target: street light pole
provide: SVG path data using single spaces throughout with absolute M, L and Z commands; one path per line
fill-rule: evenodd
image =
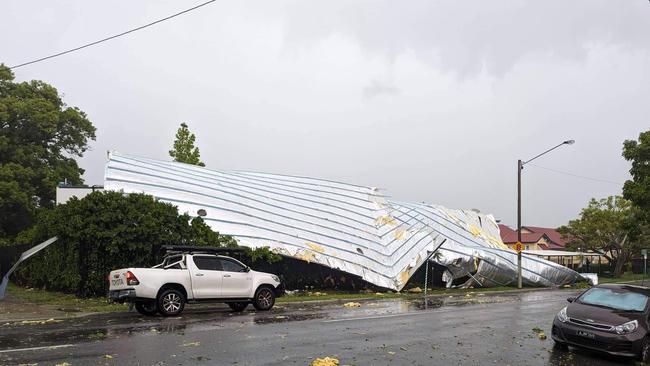
M 521 236 L 521 172 L 523 168 L 523 163 L 520 158 L 518 161 L 518 186 L 517 209 L 517 240 L 520 244 L 522 239 Z M 522 256 L 521 251 L 517 251 L 517 262 L 518 284 L 518 288 L 521 289 L 522 287 Z
M 519 159 L 517 164 L 518 182 L 517 214 L 517 234 L 518 242 L 521 243 L 521 228 L 522 230 L 521 221 L 521 172 L 523 169 L 524 165 L 538 158 L 563 145 L 570 145 L 576 142 L 574 140 L 567 140 L 541 153 L 526 161 Z M 521 289 L 523 280 L 522 279 L 522 255 L 520 251 L 517 254 L 517 260 L 518 288 Z

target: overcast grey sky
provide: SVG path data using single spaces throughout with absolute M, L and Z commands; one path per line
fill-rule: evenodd
M 119 39 L 55 59 L 15 70 L 17 80 L 42 79 L 56 86 L 65 96 L 65 101 L 86 111 L 97 128 L 97 139 L 81 162 L 87 184 L 102 184 L 106 150 L 166 159 L 177 127 L 184 120 L 196 134 L 202 158 L 209 168 L 247 170 L 312 176 L 385 188 L 395 199 L 435 203 L 454 208 L 477 208 L 511 225 L 516 223 L 516 160 L 527 159 L 566 139 L 575 139 L 577 144 L 563 147 L 534 162 L 540 166 L 621 183 L 628 178 L 629 164 L 621 158 L 622 143 L 650 127 L 650 4 L 647 0 L 523 1 L 327 1 L 223 1 Z M 193 6 L 201 1 L 10 1 L 0 4 L 0 61 L 11 66 L 117 33 Z M 590 181 L 530 166 L 523 173 L 523 222 L 528 225 L 557 226 L 576 216 L 590 198 L 621 193 L 621 185 Z

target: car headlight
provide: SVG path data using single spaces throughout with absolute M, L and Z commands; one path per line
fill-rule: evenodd
M 637 319 L 623 324 L 614 327 L 614 330 L 619 334 L 625 334 L 634 332 L 638 327 L 638 323 Z
M 561 309 L 557 315 L 558 320 L 564 323 L 565 322 L 569 320 L 567 313 L 567 307 L 565 307 Z
M 274 281 L 279 283 L 280 281 L 279 277 L 275 275 L 273 275 L 271 276 Z

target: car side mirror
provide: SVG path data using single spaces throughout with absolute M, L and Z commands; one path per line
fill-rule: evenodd
M 568 296 L 567 301 L 570 303 L 574 302 L 576 298 L 574 297 L 569 297 Z
M 251 268 L 247 266 L 243 269 L 243 272 L 250 272 Z

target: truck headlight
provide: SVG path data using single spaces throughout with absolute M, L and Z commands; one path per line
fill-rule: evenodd
M 614 327 L 614 331 L 615 330 L 617 334 L 625 334 L 634 332 L 638 327 L 638 323 L 637 319 L 623 324 Z
M 564 323 L 565 322 L 569 319 L 566 311 L 567 309 L 567 307 L 565 307 L 561 309 L 557 315 L 558 320 Z
M 279 283 L 280 281 L 279 277 L 275 275 L 273 275 L 271 276 L 274 281 Z

